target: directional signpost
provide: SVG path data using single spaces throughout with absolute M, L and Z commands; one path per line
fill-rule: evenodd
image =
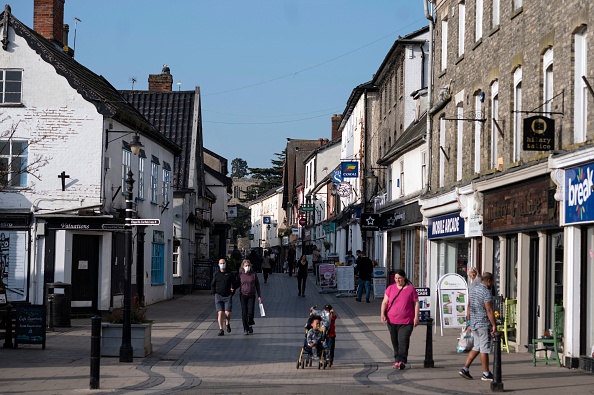
M 135 226 L 148 226 L 159 225 L 160 223 L 160 219 L 131 219 L 130 221 L 130 225 Z

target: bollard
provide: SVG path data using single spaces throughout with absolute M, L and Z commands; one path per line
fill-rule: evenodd
M 3 348 L 13 348 L 12 329 L 12 306 L 9 302 L 6 306 L 6 324 L 5 341 L 3 345 Z
M 48 318 L 48 330 L 52 331 L 54 330 L 53 323 L 53 298 L 50 296 L 48 296 L 48 303 L 49 307 Z
M 92 323 L 91 332 L 91 346 L 90 369 L 90 389 L 99 389 L 100 377 L 100 359 L 101 351 L 100 353 L 101 331 L 101 316 L 96 315 L 91 318 Z
M 494 334 L 494 358 L 493 375 L 494 379 L 491 383 L 491 392 L 504 392 L 504 386 L 502 381 L 501 358 L 501 332 L 496 331 Z
M 427 328 L 426 339 L 425 355 L 424 364 L 424 368 L 434 368 L 433 352 L 432 339 L 432 328 L 433 318 L 429 317 L 426 323 Z

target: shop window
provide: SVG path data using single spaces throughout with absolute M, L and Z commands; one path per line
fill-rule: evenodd
M 548 239 L 549 243 L 549 247 L 547 275 L 547 281 L 550 286 L 546 287 L 547 309 L 547 319 L 545 323 L 547 328 L 552 327 L 554 306 L 563 304 L 563 264 L 564 242 L 564 232 L 560 231 L 550 235 Z
M 584 298 L 581 302 L 585 304 L 582 317 L 594 317 L 594 227 L 587 227 L 587 240 L 586 242 L 587 252 L 581 269 L 585 272 L 584 291 Z M 585 321 L 585 340 L 586 350 L 582 350 L 582 354 L 586 352 L 590 352 L 590 348 L 594 346 L 594 320 L 590 319 Z
M 517 283 L 518 261 L 518 239 L 517 235 L 507 237 L 507 243 L 506 276 L 506 291 L 504 296 L 508 298 L 513 299 L 517 298 Z

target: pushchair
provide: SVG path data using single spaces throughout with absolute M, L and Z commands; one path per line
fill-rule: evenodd
M 307 335 L 310 329 L 313 329 L 320 332 L 316 334 L 317 342 L 317 347 L 321 347 L 321 351 L 316 349 L 318 360 L 318 369 L 325 369 L 330 365 L 330 361 L 328 360 L 329 354 L 326 348 L 326 336 L 330 323 L 330 316 L 328 312 L 323 310 L 316 310 L 317 306 L 310 307 L 310 314 L 305 327 L 305 336 L 303 345 L 300 352 L 299 358 L 297 362 L 296 369 L 303 368 L 307 366 L 313 366 L 314 362 L 314 350 L 309 345 L 307 339 Z M 312 323 L 317 320 L 320 321 L 320 326 L 314 329 Z

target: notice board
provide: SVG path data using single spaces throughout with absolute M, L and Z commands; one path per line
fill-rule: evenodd
M 23 305 L 21 306 L 17 306 L 16 311 L 15 341 L 14 345 L 17 349 L 19 344 L 41 344 L 43 349 L 45 349 L 46 337 L 46 307 L 43 305 Z

